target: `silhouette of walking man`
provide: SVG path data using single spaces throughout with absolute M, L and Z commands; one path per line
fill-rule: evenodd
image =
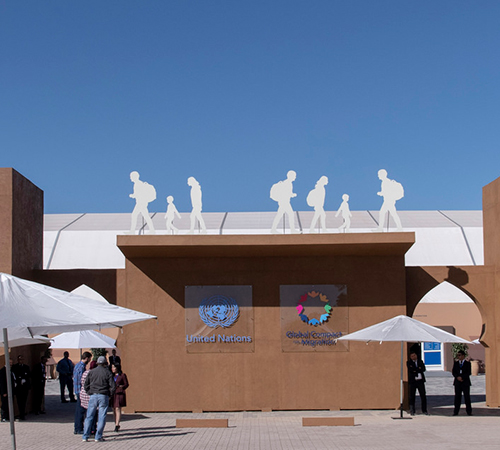
M 139 178 L 139 173 L 135 171 L 130 173 L 130 179 L 134 184 L 133 193 L 128 196 L 136 200 L 136 204 L 131 216 L 131 227 L 129 233 L 134 235 L 138 217 L 141 213 L 148 226 L 151 234 L 155 234 L 153 223 L 149 215 L 148 206 L 149 203 L 156 199 L 156 192 L 153 186 L 146 182 L 141 181 Z
M 326 192 L 325 187 L 328 183 L 328 179 L 326 176 L 322 176 L 316 183 L 315 188 L 311 190 L 307 197 L 307 204 L 315 209 L 315 213 L 311 222 L 309 233 L 313 233 L 314 229 L 319 219 L 322 232 L 326 232 L 326 214 L 324 210 L 324 205 Z
M 290 170 L 287 174 L 287 179 L 274 184 L 271 189 L 270 195 L 271 199 L 278 202 L 279 207 L 271 228 L 271 233 L 276 234 L 278 224 L 281 218 L 286 214 L 289 220 L 291 233 L 299 233 L 295 228 L 294 216 L 294 212 L 290 203 L 291 199 L 296 197 L 298 195 L 293 192 L 293 182 L 296 178 L 296 171 Z
M 197 219 L 201 227 L 203 235 L 207 233 L 207 230 L 203 218 L 201 214 L 202 210 L 202 194 L 201 187 L 198 181 L 193 177 L 189 177 L 187 183 L 191 188 L 190 197 L 191 195 L 192 211 L 190 217 L 191 225 L 189 234 L 194 234 L 195 223 Z
M 384 168 L 378 171 L 378 177 L 381 181 L 381 191 L 376 194 L 382 196 L 384 200 L 379 213 L 379 223 L 376 231 L 383 231 L 386 213 L 390 213 L 397 227 L 397 231 L 403 231 L 401 222 L 396 210 L 396 201 L 404 197 L 404 191 L 402 185 L 394 180 L 388 179 L 387 172 Z

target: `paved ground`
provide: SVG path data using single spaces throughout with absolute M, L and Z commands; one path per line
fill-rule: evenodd
M 106 441 L 98 445 L 111 449 L 147 449 L 206 450 L 217 449 L 272 450 L 276 449 L 291 450 L 327 449 L 352 450 L 378 449 L 383 450 L 406 448 L 432 450 L 452 449 L 463 450 L 464 446 L 480 446 L 482 450 L 500 449 L 500 409 L 486 408 L 484 401 L 484 376 L 473 377 L 473 417 L 467 417 L 463 408 L 459 417 L 451 417 L 453 398 L 452 375 L 428 377 L 427 387 L 431 416 L 418 415 L 412 420 L 391 420 L 398 414 L 393 411 L 303 411 L 262 413 L 257 412 L 186 414 L 127 414 L 122 422 L 122 431 L 115 434 L 112 416 L 108 415 L 108 422 L 104 434 Z M 43 416 L 29 415 L 27 422 L 16 422 L 17 448 L 21 450 L 77 449 L 94 446 L 94 442 L 82 443 L 81 436 L 73 435 L 73 417 L 74 403 L 60 404 L 57 393 L 59 384 L 55 381 L 49 381 L 47 388 L 47 414 Z M 194 418 L 198 417 L 211 418 L 229 418 L 229 429 L 175 429 L 176 418 Z M 301 418 L 313 416 L 355 416 L 356 427 L 301 427 Z M 0 427 L 0 450 L 10 449 L 9 424 L 3 422 Z

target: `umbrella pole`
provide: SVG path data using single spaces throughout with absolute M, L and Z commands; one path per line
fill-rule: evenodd
M 400 380 L 400 418 L 404 417 L 403 416 L 403 371 L 404 345 L 402 340 L 401 343 L 401 362 L 400 367 L 401 365 Z
M 405 342 L 401 341 L 401 354 L 400 375 L 400 416 L 398 417 L 393 417 L 393 419 L 413 419 L 410 417 L 404 417 L 403 414 L 403 371 L 404 349 L 404 343 Z
M 3 333 L 4 349 L 5 359 L 7 384 L 9 416 L 11 437 L 12 447 L 13 450 L 16 450 L 15 430 L 14 421 L 13 389 L 11 374 L 10 360 L 9 356 L 8 333 L 7 329 L 3 327 Z

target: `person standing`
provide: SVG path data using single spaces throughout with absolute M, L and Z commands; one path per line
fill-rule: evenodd
M 73 362 L 69 358 L 69 352 L 65 350 L 64 357 L 57 363 L 57 367 L 56 369 L 59 374 L 60 389 L 61 401 L 63 403 L 67 403 L 67 400 L 65 398 L 65 390 L 66 386 L 67 386 L 71 403 L 72 402 L 76 402 L 76 398 L 74 397 L 73 386 L 73 374 L 74 366 Z
M 4 422 L 9 421 L 9 416 L 8 396 L 7 373 L 7 369 L 5 365 L 4 367 L 0 369 L 0 387 L 1 409 L 1 421 Z M 15 390 L 16 383 L 15 382 L 15 377 L 12 371 L 11 372 L 12 389 Z M 13 362 L 11 358 L 9 358 L 10 362 L 10 366 L 12 367 Z
M 120 428 L 121 412 L 122 414 L 121 408 L 126 406 L 126 390 L 129 386 L 128 380 L 126 374 L 123 373 L 120 364 L 116 363 L 111 365 L 111 368 L 113 375 L 116 387 L 115 393 L 112 396 L 110 400 L 110 405 L 113 409 L 114 416 L 115 422 L 115 427 L 114 431 L 118 432 Z
M 422 413 L 428 416 L 425 384 L 425 377 L 424 373 L 426 370 L 424 362 L 418 358 L 417 352 L 410 352 L 410 361 L 407 361 L 409 389 L 409 394 L 410 414 L 415 416 L 415 411 L 416 391 L 418 390 L 420 398 Z
M 82 437 L 82 441 L 87 442 L 90 435 L 93 421 L 98 409 L 98 419 L 97 428 L 94 441 L 99 442 L 104 441 L 103 436 L 103 432 L 106 421 L 106 416 L 109 405 L 109 398 L 115 391 L 115 384 L 112 373 L 106 366 L 107 362 L 105 356 L 100 356 L 97 361 L 97 367 L 89 372 L 84 383 L 84 389 L 90 397 L 84 429 L 84 433 Z
M 24 359 L 23 355 L 18 355 L 17 364 L 12 366 L 12 371 L 16 380 L 16 384 L 15 395 L 16 396 L 19 413 L 19 420 L 26 420 L 26 405 L 29 392 L 31 385 L 31 374 L 30 369 L 28 365 L 24 364 Z
M 87 413 L 90 397 L 87 393 L 84 388 L 85 380 L 91 370 L 95 369 L 97 366 L 97 362 L 94 360 L 89 363 L 89 369 L 83 373 L 81 380 L 81 387 L 79 395 L 80 395 L 80 403 L 85 412 L 84 416 L 85 418 Z M 96 429 L 97 425 L 97 414 L 96 414 L 93 422 L 91 428 L 91 434 L 95 434 Z
M 465 352 L 460 349 L 457 353 L 458 360 L 454 362 L 452 373 L 454 380 L 455 395 L 454 402 L 454 411 L 453 416 L 457 416 L 460 410 L 462 394 L 463 393 L 466 410 L 467 415 L 472 416 L 472 411 L 470 395 L 470 389 L 471 383 L 470 379 L 471 371 L 471 363 L 465 360 Z
M 74 434 L 83 434 L 83 425 L 85 414 L 85 409 L 81 406 L 80 395 L 82 375 L 86 371 L 86 367 L 93 355 L 89 352 L 84 352 L 81 357 L 81 361 L 76 364 L 73 373 L 73 384 L 77 402 L 76 401 L 74 424 Z
M 116 365 L 117 364 L 121 364 L 121 360 L 120 356 L 117 356 L 116 351 L 116 349 L 112 349 L 112 354 L 109 358 L 109 362 L 110 366 Z
M 31 374 L 32 374 L 33 400 L 33 408 L 35 415 L 41 414 L 45 414 L 44 403 L 44 398 L 46 379 L 47 370 L 46 365 L 48 358 L 42 355 L 40 363 L 34 365 Z

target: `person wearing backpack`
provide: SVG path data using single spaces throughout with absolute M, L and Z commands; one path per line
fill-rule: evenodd
M 285 214 L 288 216 L 291 233 L 299 233 L 295 228 L 294 212 L 290 203 L 291 198 L 297 197 L 297 194 L 293 193 L 293 182 L 296 178 L 296 171 L 290 170 L 287 174 L 287 179 L 274 184 L 271 189 L 270 194 L 270 198 L 278 203 L 278 210 L 272 225 L 271 232 L 273 234 L 277 234 L 277 227 L 280 220 Z
M 381 181 L 381 191 L 376 194 L 382 196 L 384 200 L 379 213 L 379 222 L 378 227 L 375 231 L 382 232 L 384 227 L 386 214 L 389 213 L 392 217 L 397 227 L 397 231 L 401 231 L 403 230 L 400 219 L 397 213 L 395 205 L 397 200 L 399 200 L 404 197 L 404 193 L 403 186 L 396 181 L 388 178 L 386 169 L 382 169 L 378 171 L 378 177 Z
M 326 214 L 324 210 L 325 195 L 326 195 L 325 187 L 328 183 L 328 179 L 326 176 L 322 176 L 316 183 L 315 188 L 309 192 L 306 200 L 308 205 L 309 206 L 314 208 L 315 212 L 311 223 L 309 232 L 312 233 L 314 232 L 314 228 L 319 220 L 323 232 L 326 232 Z
M 134 184 L 133 193 L 128 196 L 136 200 L 136 204 L 131 216 L 131 226 L 129 234 L 135 234 L 138 215 L 141 214 L 148 225 L 151 234 L 155 234 L 155 230 L 148 210 L 148 204 L 156 199 L 156 191 L 154 187 L 148 183 L 144 182 L 139 179 L 140 176 L 138 172 L 134 171 L 130 173 L 130 179 Z

